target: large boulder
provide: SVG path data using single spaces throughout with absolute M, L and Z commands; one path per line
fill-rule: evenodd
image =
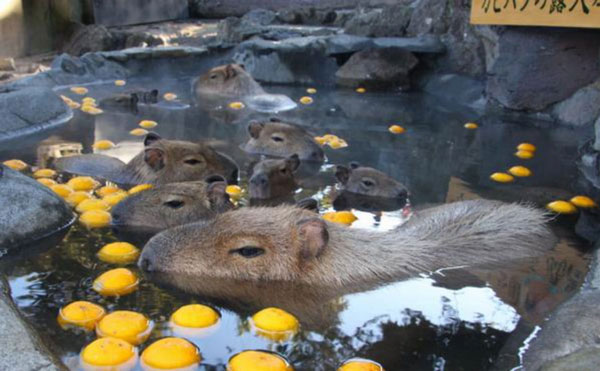
M 399 4 L 380 9 L 363 12 L 359 12 L 353 17 L 347 21 L 344 30 L 347 34 L 372 37 L 389 37 L 404 36 L 406 33 L 406 29 L 411 19 L 412 8 L 406 5 Z
M 350 58 L 336 73 L 337 83 L 343 86 L 353 87 L 362 86 L 367 88 L 376 89 L 397 88 L 404 90 L 410 88 L 410 73 L 418 63 L 418 59 L 411 53 L 402 49 L 389 48 L 387 49 L 367 49 L 353 54 Z
M 600 67 L 598 59 L 600 48 L 600 33 L 596 31 L 586 30 L 549 29 L 543 28 L 507 28 L 500 31 L 496 47 L 497 56 L 492 60 L 486 90 L 488 97 L 511 109 L 540 111 L 552 104 L 568 98 L 579 89 L 595 81 L 600 75 Z
M 66 228 L 73 222 L 74 216 L 69 206 L 51 190 L 35 180 L 10 169 L 0 164 L 0 204 L 2 208 L 0 215 L 0 249 L 7 249 L 9 253 L 23 245 L 30 243 Z
M 557 104 L 553 110 L 553 114 L 560 122 L 573 126 L 582 126 L 593 123 L 596 119 L 600 119 L 600 81 L 599 81 L 579 90 L 569 98 L 564 101 Z
M 43 88 L 26 88 L 8 92 L 0 93 L 0 140 L 7 139 L 19 135 L 30 133 L 51 125 L 65 120 L 70 117 L 70 110 L 60 98 L 49 88 Z
M 595 122 L 594 126 L 595 134 L 595 140 L 593 146 L 593 147 L 596 151 L 600 151 L 600 117 L 598 117 L 598 118 Z

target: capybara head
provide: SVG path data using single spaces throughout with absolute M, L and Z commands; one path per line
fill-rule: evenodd
M 189 224 L 166 230 L 153 237 L 145 246 L 138 264 L 144 271 L 173 274 L 182 273 L 200 276 L 257 280 L 293 280 L 302 274 L 303 269 L 309 269 L 311 265 L 318 265 L 317 259 L 326 249 L 329 238 L 328 225 L 313 212 L 288 205 L 268 208 L 256 207 L 245 207 L 218 215 L 213 219 L 202 222 Z
M 228 97 L 241 97 L 249 95 L 260 94 L 264 92 L 260 86 L 245 70 L 243 65 L 235 64 L 228 64 L 215 67 L 199 77 L 194 83 L 194 90 L 196 94 L 207 96 L 214 95 Z
M 266 199 L 284 196 L 292 193 L 297 187 L 294 176 L 294 172 L 298 169 L 300 162 L 298 155 L 295 154 L 285 159 L 266 159 L 262 160 L 253 166 L 252 174 L 249 180 L 249 189 L 250 197 L 254 199 Z
M 406 200 L 408 196 L 408 189 L 401 183 L 382 172 L 373 168 L 360 166 L 357 162 L 351 162 L 348 167 L 337 165 L 335 176 L 342 185 L 345 191 L 370 196 L 395 199 L 400 198 Z
M 139 167 L 144 169 L 142 171 L 150 174 L 142 174 L 142 178 L 155 178 L 154 183 L 161 184 L 188 181 L 201 180 L 213 174 L 221 175 L 230 183 L 237 184 L 238 168 L 232 159 L 216 151 L 210 146 L 204 143 L 196 143 L 184 141 L 164 140 L 156 133 L 149 133 L 146 137 L 144 143 L 144 151 L 131 161 L 127 166 L 133 172 L 140 171 Z
M 297 154 L 301 160 L 319 162 L 323 162 L 324 158 L 324 154 L 322 149 L 312 136 L 308 134 L 305 130 L 298 126 L 282 122 L 275 118 L 273 118 L 266 122 L 251 121 L 248 125 L 248 133 L 250 137 L 248 141 L 242 148 L 249 153 L 280 157 L 287 157 L 293 154 Z
M 221 176 L 212 176 L 205 181 L 183 182 L 160 185 L 154 188 L 137 193 L 123 200 L 112 209 L 112 225 L 118 228 L 135 229 L 157 232 L 168 228 L 211 218 L 222 212 L 232 209 L 233 205 L 230 201 L 228 195 L 225 191 L 227 183 Z

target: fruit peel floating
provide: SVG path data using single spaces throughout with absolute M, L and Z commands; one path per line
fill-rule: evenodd
M 289 363 L 281 356 L 275 353 L 261 350 L 246 350 L 232 356 L 228 362 L 228 371 L 268 370 L 269 371 L 293 371 L 293 369 Z
M 330 222 L 347 225 L 351 225 L 355 221 L 358 219 L 351 211 L 330 211 L 332 212 L 327 212 L 322 215 L 322 218 Z
M 361 94 L 366 92 L 366 89 L 362 87 L 359 87 L 355 89 L 356 92 Z
M 525 150 L 518 150 L 514 155 L 519 158 L 522 159 L 530 159 L 534 157 L 534 152 Z
M 343 139 L 342 139 L 335 135 L 331 134 L 326 134 L 326 135 L 314 137 L 315 142 L 322 146 L 327 145 L 329 145 L 332 149 L 336 149 L 348 147 L 348 143 Z
M 153 325 L 151 321 L 144 315 L 137 312 L 125 310 L 119 310 L 108 314 L 99 321 L 96 327 L 96 333 L 100 338 L 105 337 L 111 337 L 120 339 L 126 341 L 132 345 L 138 345 L 146 341 L 152 331 Z
M 87 94 L 88 93 L 88 89 L 84 87 L 81 87 L 77 86 L 75 87 L 71 87 L 70 90 L 71 91 L 76 94 L 83 95 Z
M 126 85 L 126 81 L 124 80 L 115 80 L 114 84 L 117 86 L 122 86 Z
M 344 362 L 338 369 L 337 371 L 384 371 L 383 367 L 378 363 L 370 360 L 359 358 L 354 358 Z
M 125 192 L 119 188 L 120 187 L 110 185 L 106 185 L 96 190 L 96 194 L 100 197 L 102 198 L 108 195 L 113 194 L 119 192 Z
M 559 214 L 573 214 L 577 212 L 577 210 L 576 206 L 571 203 L 567 201 L 559 200 L 548 203 L 547 206 L 546 204 L 547 209 Z
M 99 150 L 107 150 L 112 148 L 116 146 L 115 145 L 112 141 L 108 140 L 101 140 L 99 141 L 98 141 L 93 144 L 93 148 Z
M 530 143 L 528 143 L 524 142 L 526 143 L 521 143 L 517 146 L 517 150 L 520 151 L 524 151 L 535 152 L 537 148 L 536 147 L 536 146 Z
M 37 179 L 38 178 L 52 178 L 56 177 L 57 174 L 55 170 L 50 169 L 46 168 L 36 170 L 33 174 L 33 177 Z
M 92 287 L 93 289 L 102 295 L 107 296 L 120 296 L 129 294 L 135 291 L 139 283 L 139 280 L 133 272 L 125 268 L 116 268 L 103 273 L 94 280 Z
M 163 95 L 163 98 L 168 101 L 172 101 L 176 99 L 177 99 L 177 95 L 173 93 L 168 92 Z
M 532 175 L 532 174 L 531 170 L 523 166 L 513 166 L 507 171 L 514 176 L 521 177 L 528 177 Z
M 90 210 L 82 213 L 79 218 L 80 223 L 84 225 L 89 228 L 100 228 L 105 227 L 109 225 L 112 219 L 111 214 L 106 211 L 102 210 Z
M 78 176 L 74 177 L 67 182 L 67 185 L 75 191 L 91 191 L 96 188 L 101 184 L 91 177 L 87 176 Z
M 15 159 L 10 159 L 12 160 L 7 160 L 3 162 L 4 165 L 16 171 L 23 171 L 27 169 L 29 165 L 21 160 Z
M 299 326 L 298 320 L 291 314 L 281 309 L 273 307 L 269 307 L 262 310 L 253 315 L 251 322 L 255 329 L 258 335 L 274 341 L 286 341 L 298 332 Z
M 98 251 L 97 255 L 100 260 L 108 263 L 117 264 L 127 264 L 136 261 L 140 254 L 140 252 L 138 248 L 131 244 L 126 242 L 114 242 L 104 246 Z
M 168 337 L 159 340 L 153 343 L 144 350 L 141 357 L 142 368 L 162 369 L 175 370 L 190 367 L 198 364 L 202 359 L 197 347 L 188 341 L 182 338 L 172 337 Z
M 106 337 L 95 340 L 84 348 L 80 355 L 80 362 L 83 370 L 132 370 L 137 362 L 137 349 L 126 341 L 119 339 L 110 337 Z
M 299 99 L 300 103 L 307 105 L 313 103 L 313 98 L 312 98 L 308 96 L 304 96 Z
M 405 132 L 405 128 L 399 125 L 391 125 L 388 129 L 389 132 L 395 134 L 401 134 Z
M 92 198 L 92 195 L 87 192 L 83 191 L 74 191 L 65 198 L 66 202 L 73 207 L 77 207 L 80 203 L 84 201 Z
M 478 124 L 471 122 L 464 124 L 464 128 L 468 129 L 469 130 L 474 130 L 478 128 L 479 127 Z
M 74 192 L 69 186 L 62 184 L 57 184 L 50 186 L 50 189 L 58 195 L 64 199 L 68 197 L 70 194 Z
M 97 210 L 106 211 L 110 209 L 110 205 L 104 201 L 102 200 L 90 197 L 89 199 L 83 201 L 77 205 L 76 210 L 77 212 L 82 213 L 88 211 Z
M 572 198 L 570 200 L 571 203 L 580 208 L 593 208 L 597 207 L 597 205 L 595 201 L 588 197 L 579 195 Z
M 48 178 L 38 178 L 37 181 L 42 184 L 48 187 L 51 187 L 58 184 L 54 179 Z
M 116 205 L 124 199 L 128 197 L 130 195 L 126 192 L 121 190 L 121 191 L 107 195 L 101 199 L 112 207 Z
M 148 129 L 156 127 L 159 124 L 155 121 L 149 120 L 143 120 L 139 122 L 139 126 L 143 128 Z
M 490 179 L 497 182 L 504 183 L 514 182 L 514 178 L 512 175 L 505 173 L 499 172 L 497 172 L 490 175 Z
M 192 304 L 179 307 L 171 316 L 171 322 L 181 327 L 194 328 L 205 328 L 210 327 L 218 323 L 220 316 L 218 312 L 212 308 L 208 306 L 200 304 Z
M 61 308 L 57 319 L 60 326 L 64 329 L 73 326 L 81 328 L 91 332 L 106 313 L 104 308 L 96 304 L 86 301 L 75 301 Z
M 242 109 L 246 106 L 241 102 L 239 102 L 235 101 L 237 102 L 232 102 L 228 105 L 230 109 L 238 110 Z
M 308 94 L 315 94 L 317 93 L 317 89 L 315 88 L 307 88 L 306 91 Z
M 138 128 L 131 130 L 129 133 L 134 136 L 144 136 L 148 134 L 148 131 L 144 129 L 141 128 Z
M 136 186 L 135 186 L 130 189 L 129 188 L 128 194 L 130 195 L 146 190 L 151 189 L 155 186 L 151 184 L 141 184 Z

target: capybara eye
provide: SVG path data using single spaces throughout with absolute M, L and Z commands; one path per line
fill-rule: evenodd
M 201 161 L 197 159 L 187 159 L 189 160 L 185 160 L 184 163 L 187 164 L 192 165 L 196 165 L 201 163 Z
M 240 255 L 246 258 L 253 258 L 261 255 L 264 254 L 265 250 L 261 248 L 253 246 L 244 246 L 244 247 L 236 249 L 230 251 L 230 253 L 235 253 Z
M 210 79 L 216 79 L 218 77 L 217 74 L 212 74 L 211 76 L 210 74 Z
M 164 203 L 165 206 L 175 209 L 181 208 L 184 204 L 184 201 L 178 200 L 172 200 Z
M 274 141 L 277 142 L 283 142 L 284 140 L 283 138 L 279 136 L 274 135 L 270 138 Z
M 366 180 L 362 180 L 362 184 L 367 187 L 371 187 L 374 186 L 374 182 L 368 179 L 364 179 Z
M 284 168 L 280 169 L 280 172 L 285 175 L 288 173 L 287 168 Z

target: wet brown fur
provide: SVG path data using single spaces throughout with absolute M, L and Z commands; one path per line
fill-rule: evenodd
M 219 96 L 224 97 L 239 98 L 250 95 L 263 94 L 264 90 L 244 69 L 242 65 L 234 64 L 228 64 L 215 67 L 211 69 L 196 79 L 193 85 L 193 89 L 196 95 L 205 96 Z

